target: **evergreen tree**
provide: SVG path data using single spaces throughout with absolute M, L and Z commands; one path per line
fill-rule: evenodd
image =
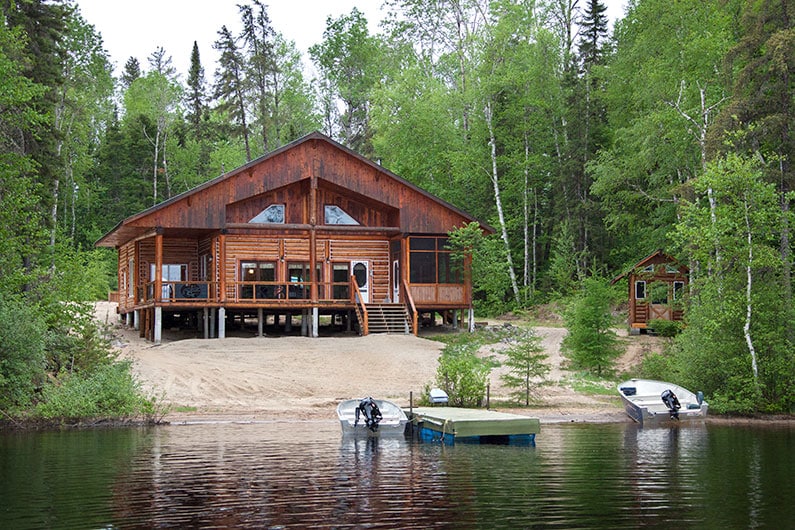
M 272 103 L 274 96 L 271 84 L 276 68 L 276 59 L 274 55 L 274 32 L 265 6 L 258 0 L 252 0 L 254 5 L 239 5 L 243 26 L 241 39 L 248 52 L 246 58 L 246 87 L 247 97 L 254 112 L 252 126 L 256 124 L 259 129 L 262 153 L 268 152 L 273 142 L 269 140 L 269 133 L 273 119 L 273 112 Z
M 738 43 L 727 53 L 727 67 L 733 74 L 732 98 L 716 118 L 716 126 L 710 130 L 710 147 L 712 152 L 740 151 L 773 163 L 767 164 L 767 176 L 770 182 L 776 182 L 780 191 L 782 212 L 780 234 L 780 250 L 784 273 L 781 284 L 781 292 L 791 308 L 793 296 L 792 281 L 793 266 L 791 224 L 792 192 L 795 188 L 795 170 L 793 164 L 795 157 L 795 3 L 785 0 L 749 1 L 742 4 Z M 795 323 L 786 331 L 790 340 L 795 340 Z
M 550 368 L 544 361 L 547 357 L 541 344 L 541 338 L 530 329 L 523 335 L 513 340 L 511 346 L 502 352 L 508 358 L 503 364 L 509 368 L 509 372 L 500 377 L 508 387 L 515 389 L 512 396 L 529 407 L 532 391 L 540 384 L 535 379 L 542 378 L 549 372 Z
M 621 354 L 615 333 L 612 329 L 611 302 L 610 290 L 605 281 L 594 277 L 584 279 L 580 292 L 566 312 L 565 319 L 568 335 L 564 338 L 561 347 L 571 361 L 574 368 L 592 371 L 601 376 L 605 372 L 612 370 L 612 362 Z
M 218 32 L 219 38 L 214 44 L 214 48 L 220 52 L 219 65 L 215 73 L 215 83 L 214 96 L 218 101 L 217 109 L 228 117 L 236 126 L 231 129 L 242 138 L 245 147 L 246 161 L 251 161 L 250 130 L 245 94 L 245 61 L 238 47 L 236 40 L 227 27 L 223 26 Z
M 205 82 L 204 69 L 201 63 L 199 50 L 197 42 L 194 40 L 190 61 L 187 83 L 187 89 L 185 95 L 187 111 L 186 118 L 191 130 L 192 136 L 195 140 L 201 140 L 204 136 L 202 129 L 205 120 L 206 106 Z
M 132 83 L 142 75 L 140 64 L 137 58 L 130 56 L 126 62 L 121 77 L 121 85 L 122 89 L 126 89 L 130 87 Z

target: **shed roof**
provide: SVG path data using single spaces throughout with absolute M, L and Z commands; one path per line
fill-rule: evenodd
M 687 270 L 686 266 L 680 264 L 678 260 L 658 249 L 642 259 L 624 272 L 612 279 L 611 285 L 616 283 L 629 275 L 633 271 L 655 263 L 675 263 L 678 268 Z

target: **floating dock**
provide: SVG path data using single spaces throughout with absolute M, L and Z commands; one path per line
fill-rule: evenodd
M 493 443 L 527 445 L 534 445 L 536 434 L 540 432 L 540 419 L 487 410 L 450 407 L 419 407 L 406 411 L 412 431 L 422 442 L 442 442 L 449 445 L 456 443 Z

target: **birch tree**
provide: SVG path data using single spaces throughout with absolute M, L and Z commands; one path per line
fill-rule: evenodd
M 684 372 L 701 383 L 699 387 L 717 394 L 722 407 L 730 400 L 735 410 L 754 411 L 765 404 L 759 400 L 778 401 L 782 396 L 782 383 L 789 386 L 794 375 L 785 368 L 791 362 L 790 345 L 781 331 L 786 328 L 784 303 L 777 288 L 783 273 L 781 258 L 777 251 L 777 231 L 780 225 L 779 199 L 775 186 L 764 182 L 764 173 L 755 161 L 734 154 L 707 164 L 705 173 L 694 181 L 695 191 L 704 193 L 709 186 L 713 189 L 714 208 L 706 198 L 686 205 L 683 220 L 677 227 L 677 238 L 688 243 L 687 250 L 712 272 L 697 279 L 688 310 L 688 324 L 680 341 L 683 363 L 694 366 Z

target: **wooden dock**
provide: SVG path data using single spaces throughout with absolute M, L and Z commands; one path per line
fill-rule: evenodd
M 429 442 L 440 441 L 446 444 L 463 443 L 496 443 L 534 445 L 535 435 L 540 432 L 540 419 L 489 410 L 448 407 L 419 407 L 406 411 L 413 432 L 420 440 Z

